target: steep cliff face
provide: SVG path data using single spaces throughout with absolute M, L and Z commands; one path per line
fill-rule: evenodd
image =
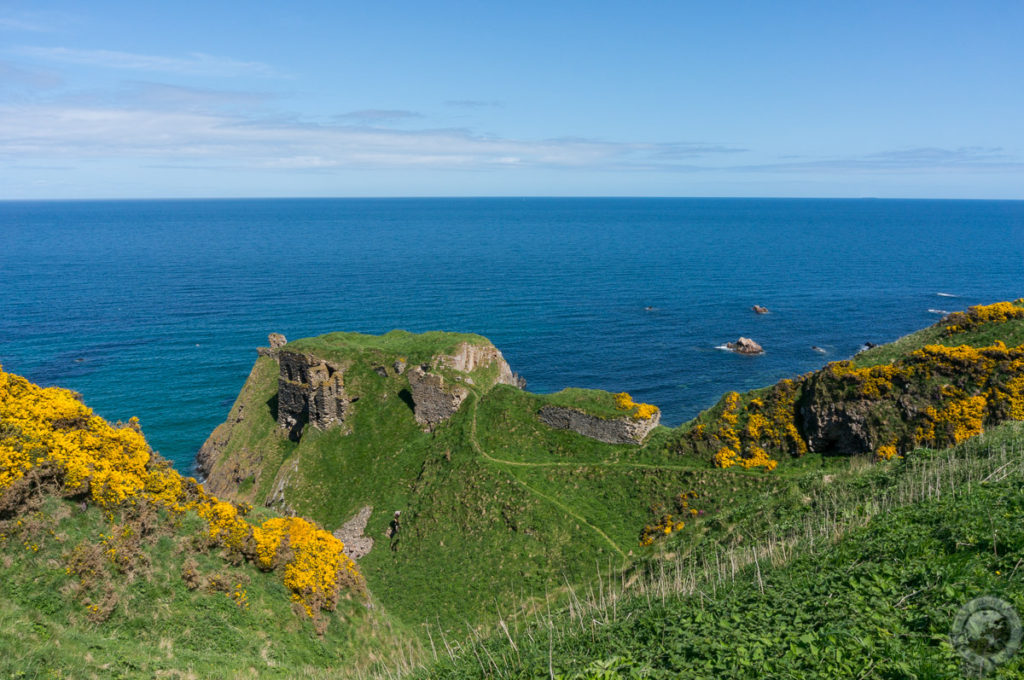
M 500 351 L 492 345 L 484 345 L 465 343 L 461 343 L 453 354 L 436 356 L 436 364 L 441 367 L 464 373 L 470 373 L 481 367 L 496 366 L 499 371 L 494 384 L 506 384 L 521 388 L 526 386 L 526 380 L 513 372 Z

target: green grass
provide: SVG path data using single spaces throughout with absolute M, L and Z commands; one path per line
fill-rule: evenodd
M 608 391 L 590 389 L 574 388 L 566 388 L 556 393 L 544 395 L 536 395 L 540 403 L 576 409 L 597 417 L 608 419 L 625 417 L 629 415 L 628 411 L 617 408 L 614 395 Z
M 439 354 L 452 354 L 460 344 L 486 345 L 491 343 L 485 338 L 476 334 L 435 331 L 417 334 L 402 330 L 394 330 L 382 335 L 370 335 L 352 332 L 337 332 L 315 337 L 296 340 L 285 345 L 284 349 L 297 352 L 307 352 L 328 360 L 342 361 L 357 358 L 388 358 L 392 361 L 398 358 L 406 358 L 409 364 L 424 363 Z
M 279 574 L 264 574 L 246 565 L 232 566 L 195 539 L 203 532 L 203 522 L 190 514 L 178 521 L 161 512 L 137 553 L 119 567 L 99 552 L 95 577 L 67 573 L 68 557 L 78 546 L 100 546 L 101 535 L 115 533 L 108 518 L 98 509 L 46 496 L 38 509 L 22 516 L 22 524 L 8 523 L 0 548 L 4 577 L 0 582 L 0 674 L 4 678 L 137 678 L 150 677 L 219 678 L 252 677 L 283 678 L 320 676 L 330 668 L 332 677 L 354 677 L 373 668 L 370 659 L 390 656 L 399 661 L 415 638 L 399 629 L 382 611 L 366 609 L 359 597 L 344 597 L 335 613 L 324 614 L 320 632 L 303 612 L 296 612 Z M 215 575 L 245 590 L 249 606 L 241 607 L 224 593 L 203 586 L 191 590 L 182 575 L 186 563 L 192 563 L 203 581 Z M 90 621 L 89 603 L 107 603 L 113 608 L 103 620 Z M 114 525 L 131 521 L 132 513 L 115 513 Z
M 777 525 L 771 537 L 742 546 L 719 543 L 687 555 L 677 554 L 637 581 L 605 580 L 602 588 L 578 592 L 575 606 L 546 617 L 538 624 L 469 643 L 450 655 L 442 654 L 419 678 L 571 678 L 611 680 L 621 678 L 789 677 L 964 678 L 962 662 L 949 643 L 949 630 L 959 608 L 974 597 L 993 594 L 1024 610 L 1024 426 L 1013 423 L 955 450 L 920 454 L 915 460 L 875 467 L 831 483 L 833 514 L 804 511 L 804 528 L 792 533 Z M 988 677 L 1019 677 L 1024 670 L 1024 655 L 1019 655 Z M 772 512 L 765 512 L 761 522 L 773 521 Z M 813 503 L 829 497 L 819 491 Z M 875 487 L 866 498 L 858 492 Z
M 929 344 L 936 344 L 951 347 L 962 345 L 968 345 L 979 347 L 992 345 L 997 341 L 1003 341 L 1009 348 L 1024 344 L 1024 320 L 1012 320 L 1001 323 L 987 323 L 972 331 L 956 333 L 949 336 L 941 322 L 906 336 L 890 343 L 867 350 L 857 355 L 853 360 L 858 367 L 866 367 L 890 363 L 899 357 L 904 356 Z
M 411 347 L 416 337 L 400 332 L 392 343 L 356 334 L 339 334 L 288 344 L 293 348 L 352 361 L 345 373 L 346 391 L 359 396 L 343 427 L 321 432 L 308 427 L 297 444 L 277 432 L 271 403 L 277 381 L 272 360 L 254 373 L 235 406 L 245 418 L 230 426 L 221 463 L 238 467 L 239 496 L 258 505 L 283 487 L 285 507 L 335 529 L 368 504 L 374 508 L 366 532 L 377 545 L 360 563 L 376 605 L 403 629 L 413 630 L 422 649 L 462 648 L 468 656 L 452 664 L 451 673 L 497 672 L 485 659 L 500 656 L 511 677 L 550 676 L 548 668 L 520 664 L 497 621 L 519 629 L 528 640 L 513 636 L 521 649 L 530 649 L 531 621 L 539 613 L 575 602 L 610 625 L 619 615 L 605 611 L 610 582 L 617 584 L 613 608 L 634 598 L 693 596 L 673 588 L 687 579 L 680 574 L 713 574 L 704 559 L 737 560 L 737 580 L 762 545 L 773 573 L 784 574 L 783 564 L 800 555 L 816 555 L 838 535 L 851 531 L 885 511 L 899 512 L 919 499 L 915 485 L 941 486 L 957 475 L 970 475 L 971 464 L 940 460 L 946 453 L 916 452 L 905 461 L 874 465 L 866 458 L 811 454 L 783 461 L 776 471 L 713 468 L 707 455 L 682 455 L 673 442 L 695 424 L 717 418 L 721 403 L 679 429 L 656 428 L 642 446 L 609 445 L 545 426 L 535 415 L 544 404 L 557 404 L 608 417 L 620 414 L 610 393 L 591 390 L 566 390 L 555 395 L 536 395 L 483 379 L 470 386 L 470 397 L 450 420 L 427 433 L 415 421 L 407 397 L 407 377 L 372 370 L 400 353 L 414 363 L 455 348 L 442 343 Z M 666 678 L 678 669 L 607 644 L 577 666 L 569 662 L 593 632 L 591 624 L 569 614 L 555 623 L 564 655 L 558 670 L 568 677 L 586 667 L 625 658 L 622 667 L 662 669 Z M 678 513 L 673 500 L 683 490 L 700 494 L 689 505 L 698 511 L 682 530 L 646 549 L 639 546 L 640 529 L 666 512 Z M 1024 324 L 1014 322 L 951 337 L 949 344 L 1024 341 Z M 880 363 L 936 340 L 935 329 L 926 329 L 898 344 L 859 355 L 858 360 Z M 1021 432 L 1011 424 L 985 434 L 986 445 L 1017 442 Z M 394 510 L 402 510 L 402 529 L 396 542 L 384 537 Z M 503 639 L 466 647 L 493 629 Z M 723 586 L 721 572 L 715 572 L 711 597 Z M 771 388 L 741 394 L 742 404 Z M 534 650 L 543 661 L 547 633 Z M 762 642 L 741 642 L 752 650 Z

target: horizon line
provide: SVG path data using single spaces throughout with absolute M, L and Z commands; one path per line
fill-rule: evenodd
M 859 196 L 781 196 L 755 195 L 743 196 L 721 195 L 689 196 L 655 195 L 610 195 L 604 196 L 582 195 L 500 195 L 423 195 L 335 196 L 326 195 L 310 196 L 177 196 L 155 197 L 92 197 L 0 198 L 0 203 L 95 202 L 106 201 L 138 202 L 155 201 L 231 201 L 252 200 L 256 201 L 297 200 L 522 200 L 719 200 L 793 200 L 900 201 L 965 201 L 1022 202 L 1024 198 L 932 197 L 907 196 L 899 197 Z

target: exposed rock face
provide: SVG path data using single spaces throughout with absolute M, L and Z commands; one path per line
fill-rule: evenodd
M 441 375 L 427 372 L 423 365 L 410 370 L 408 376 L 411 394 L 414 404 L 414 413 L 416 421 L 431 428 L 451 417 L 469 394 L 468 388 L 456 385 L 447 384 Z
M 278 386 L 277 421 L 279 427 L 288 429 L 294 439 L 298 437 L 303 427 L 307 422 L 322 430 L 336 423 L 343 422 L 345 413 L 352 401 L 345 392 L 342 367 L 311 355 L 289 352 L 280 352 L 278 356 L 280 367 Z
M 471 372 L 477 368 L 497 362 L 499 366 L 499 373 L 496 384 L 506 384 L 521 388 L 525 387 L 525 380 L 513 372 L 499 350 L 492 345 L 479 345 L 467 343 L 461 343 L 453 355 L 440 356 L 439 365 L 462 372 Z
M 840 384 L 825 372 L 818 372 L 806 380 L 804 394 L 798 403 L 796 423 L 812 451 L 842 454 L 859 454 L 877 451 L 880 446 L 892 443 L 919 415 L 924 406 L 907 393 L 883 399 L 857 398 L 844 398 Z
M 809 400 L 798 410 L 809 449 L 818 452 L 831 452 L 843 454 L 853 454 L 870 452 L 877 448 L 868 423 L 871 410 L 871 402 L 862 401 L 831 403 Z
M 523 388 L 526 381 L 513 372 L 498 349 L 492 345 L 461 343 L 453 354 L 434 356 L 431 362 L 408 370 L 408 377 L 416 421 L 431 428 L 451 417 L 469 394 L 469 388 L 449 382 L 439 373 L 431 372 L 431 366 L 467 374 L 481 368 L 497 364 L 499 372 L 494 384 L 505 384 Z M 393 366 L 397 375 L 406 372 L 404 361 L 396 361 Z M 476 385 L 474 378 L 469 375 L 457 377 L 468 385 Z
M 344 551 L 352 560 L 357 560 L 368 554 L 374 546 L 374 541 L 372 537 L 364 535 L 367 524 L 373 510 L 372 506 L 364 506 L 359 512 L 334 532 L 333 535 L 344 543 Z
M 660 421 L 660 410 L 649 419 L 640 419 L 629 417 L 606 419 L 596 417 L 571 408 L 548 405 L 539 410 L 539 417 L 544 423 L 553 428 L 570 430 L 599 441 L 614 444 L 640 444 Z
M 766 314 L 770 311 L 765 307 L 756 304 L 750 309 L 758 314 Z
M 736 342 L 726 343 L 726 347 L 733 351 L 738 353 L 751 355 L 760 354 L 764 352 L 763 348 L 756 342 L 748 338 L 740 336 Z

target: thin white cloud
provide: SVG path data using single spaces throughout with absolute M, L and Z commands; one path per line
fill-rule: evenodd
M 798 173 L 805 172 L 828 173 L 884 173 L 961 171 L 982 172 L 1024 172 L 1024 161 L 999 147 L 964 146 L 950 149 L 938 147 L 921 147 L 883 151 L 854 157 L 795 160 L 786 159 L 782 162 L 731 166 L 727 169 L 764 173 Z
M 8 61 L 0 60 L 0 88 L 15 86 L 25 87 L 35 90 L 43 90 L 55 88 L 64 83 L 60 75 L 50 70 L 34 68 L 25 68 Z
M 556 140 L 522 140 L 479 136 L 465 130 L 396 130 L 343 124 L 327 125 L 296 122 L 257 120 L 208 111 L 173 110 L 166 107 L 108 108 L 94 105 L 60 106 L 0 106 L 0 158 L 50 162 L 102 158 L 135 158 L 150 163 L 174 163 L 323 170 L 333 168 L 369 167 L 380 168 L 413 167 L 453 168 L 540 167 L 604 169 L 688 169 L 663 156 L 678 156 L 678 146 L 578 139 Z M 700 150 L 695 146 L 691 156 L 721 156 L 725 147 L 707 146 Z
M 81 49 L 58 47 L 23 46 L 12 50 L 19 55 L 53 62 L 125 70 L 219 77 L 232 77 L 250 75 L 270 77 L 280 75 L 270 66 L 261 62 L 244 61 L 201 53 L 192 53 L 179 57 L 160 56 L 99 49 Z

